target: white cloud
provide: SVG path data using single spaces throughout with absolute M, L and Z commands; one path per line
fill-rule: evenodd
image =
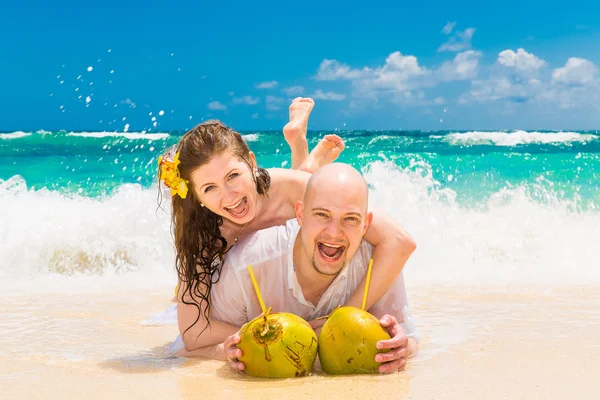
M 265 100 L 267 110 L 271 111 L 275 111 L 281 109 L 280 105 L 284 102 L 284 98 L 268 95 Z
M 315 93 L 311 96 L 315 99 L 323 100 L 327 100 L 338 101 L 343 100 L 347 97 L 343 94 L 340 94 L 332 92 L 324 92 L 320 89 L 319 89 L 315 91 Z
M 527 101 L 534 96 L 534 92 L 527 81 L 519 82 L 514 82 L 505 76 L 493 76 L 486 80 L 477 80 L 472 82 L 472 87 L 470 91 L 459 99 L 459 103 L 464 103 L 477 102 L 481 103 L 502 100 L 507 100 L 513 102 L 522 103 Z
M 538 100 L 548 104 L 558 105 L 559 109 L 566 109 L 585 108 L 594 107 L 598 112 L 598 105 L 600 102 L 600 92 L 598 89 L 597 85 L 581 86 L 562 86 L 553 85 L 549 86 L 546 86 L 544 91 L 542 91 L 538 97 Z
M 475 28 L 468 28 L 463 31 L 458 31 L 452 36 L 451 36 L 447 42 L 441 45 L 438 49 L 439 52 L 444 51 L 450 51 L 455 52 L 462 51 L 470 49 L 471 45 L 471 41 L 473 36 L 475 32 Z
M 304 88 L 305 87 L 296 85 L 297 86 L 294 86 L 282 89 L 282 92 L 288 95 L 289 96 L 297 96 L 301 95 L 304 91 Z
M 320 64 L 319 69 L 315 78 L 317 80 L 352 80 L 357 79 L 363 76 L 370 71 L 368 68 L 361 70 L 353 69 L 346 65 L 344 65 L 335 60 L 324 59 Z
M 570 85 L 585 85 L 594 82 L 596 77 L 597 69 L 591 61 L 582 58 L 572 57 L 567 60 L 566 66 L 555 69 L 552 74 L 552 78 L 555 83 Z
M 278 82 L 274 80 L 272 81 L 268 81 L 259 83 L 255 85 L 256 88 L 261 89 L 270 89 L 275 88 L 278 84 Z
M 596 104 L 600 101 L 600 83 L 597 78 L 597 68 L 590 61 L 579 58 L 569 58 L 565 66 L 554 70 L 551 74 L 538 74 L 534 77 L 529 77 L 525 74 L 513 74 L 505 75 L 500 71 L 486 80 L 473 81 L 471 90 L 460 97 L 459 102 L 464 103 L 482 103 L 502 101 L 505 107 L 510 108 L 517 104 L 535 102 L 548 107 L 556 106 L 562 109 L 585 107 Z M 517 67 L 519 61 L 507 61 L 511 66 L 522 72 L 526 71 L 531 72 L 533 67 L 541 64 L 529 57 L 527 67 Z
M 430 71 L 420 66 L 416 57 L 410 55 L 408 56 L 403 55 L 398 51 L 392 53 L 387 57 L 384 65 L 373 70 L 368 69 L 369 73 L 363 78 L 355 81 L 355 86 L 361 90 L 392 90 L 400 92 L 408 91 L 418 87 L 426 85 L 425 79 L 430 75 Z M 363 71 L 367 71 L 366 67 Z
M 335 60 L 326 60 L 321 63 L 318 75 L 332 79 L 350 79 L 357 92 L 361 97 L 374 96 L 376 92 L 387 93 L 400 93 L 402 99 L 413 99 L 423 97 L 410 92 L 417 89 L 434 86 L 441 81 L 449 81 L 471 79 L 478 75 L 479 64 L 482 54 L 477 51 L 469 50 L 456 55 L 452 61 L 447 61 L 435 71 L 420 65 L 417 58 L 411 55 L 404 55 L 398 51 L 392 53 L 387 57 L 384 65 L 373 68 L 365 67 L 361 69 L 354 69 Z
M 458 53 L 453 60 L 444 62 L 440 68 L 436 72 L 437 78 L 443 81 L 463 80 L 475 78 L 478 75 L 479 61 L 482 55 L 481 52 L 471 50 L 460 53 Z
M 261 100 L 257 97 L 248 96 L 245 96 L 241 97 L 236 97 L 231 100 L 235 104 L 239 104 L 254 105 L 259 103 Z
M 492 64 L 484 65 L 482 52 L 469 49 L 475 31 L 473 27 L 462 31 L 455 31 L 455 23 L 450 22 L 441 30 L 449 39 L 438 51 L 456 51 L 452 58 L 437 66 L 427 66 L 420 64 L 416 56 L 403 54 L 399 51 L 389 54 L 383 64 L 357 67 L 349 65 L 334 59 L 324 59 L 319 66 L 314 79 L 325 81 L 348 81 L 351 91 L 347 94 L 317 90 L 313 95 L 316 99 L 331 100 L 341 100 L 347 98 L 350 110 L 382 107 L 385 101 L 402 106 L 432 106 L 452 103 L 457 101 L 462 104 L 488 104 L 499 113 L 523 112 L 525 106 L 530 110 L 554 110 L 578 107 L 600 107 L 600 75 L 595 65 L 587 59 L 573 57 L 568 59 L 565 65 L 552 71 L 542 58 L 521 48 L 502 50 Z M 443 93 L 431 89 L 443 82 L 471 80 L 470 90 L 456 98 L 442 97 Z
M 213 110 L 220 110 L 222 111 L 227 109 L 227 107 L 223 104 L 218 101 L 212 101 L 207 105 L 208 109 Z
M 406 56 L 397 51 L 392 53 L 387 57 L 384 65 L 373 69 L 368 67 L 360 69 L 354 69 L 335 60 L 330 60 L 326 59 L 321 63 L 316 76 L 316 80 L 351 80 L 354 86 L 363 96 L 367 93 L 380 90 L 405 91 L 424 85 L 423 81 L 431 72 L 420 66 L 416 57 L 410 55 Z
M 578 107 L 586 108 L 600 104 L 600 80 L 598 79 L 597 68 L 591 61 L 582 58 L 572 57 L 567 60 L 564 67 L 557 68 L 552 73 L 552 79 L 547 90 L 544 91 L 541 99 L 558 103 L 559 107 L 563 109 L 572 109 Z
M 538 70 L 547 64 L 546 62 L 533 54 L 526 52 L 523 48 L 519 48 L 516 53 L 510 49 L 505 50 L 499 53 L 497 61 L 498 63 L 507 67 L 511 67 L 521 72 Z
M 448 22 L 443 28 L 441 32 L 442 33 L 446 35 L 450 34 L 455 26 L 456 26 L 456 22 Z
M 341 79 L 350 80 L 354 89 L 352 96 L 353 104 L 360 103 L 359 99 L 365 100 L 372 105 L 376 102 L 378 97 L 383 96 L 398 104 L 434 104 L 432 100 L 427 100 L 425 94 L 421 89 L 433 87 L 441 81 L 449 81 L 471 79 L 478 75 L 479 65 L 482 54 L 477 51 L 469 50 L 456 55 L 452 61 L 447 61 L 437 69 L 430 69 L 420 65 L 417 57 L 410 55 L 405 55 L 398 51 L 389 54 L 383 65 L 376 67 L 353 68 L 336 60 L 324 60 L 320 65 L 316 79 L 331 80 Z M 314 96 L 329 99 L 342 99 L 342 95 L 318 91 Z

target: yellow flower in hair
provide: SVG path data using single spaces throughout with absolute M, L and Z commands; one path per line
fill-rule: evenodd
M 173 197 L 176 193 L 183 199 L 185 199 L 187 195 L 188 189 L 187 181 L 181 178 L 178 167 L 180 163 L 179 158 L 179 152 L 176 153 L 172 161 L 159 155 L 158 162 L 161 173 L 161 179 L 165 184 L 165 185 L 171 189 L 171 194 Z

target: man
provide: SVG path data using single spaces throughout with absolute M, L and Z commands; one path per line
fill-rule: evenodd
M 213 285 L 211 299 L 212 317 L 235 326 L 240 326 L 262 313 L 248 270 L 248 264 L 252 266 L 266 306 L 272 308 L 272 312 L 290 312 L 310 321 L 330 313 L 337 307 L 345 303 L 364 277 L 374 248 L 363 239 L 371 223 L 372 215 L 368 210 L 368 187 L 360 173 L 346 164 L 336 163 L 319 168 L 310 178 L 303 201 L 296 205 L 296 220 L 290 220 L 287 224 L 259 231 L 242 241 L 229 252 L 218 282 Z M 418 345 L 417 332 L 409 314 L 402 273 L 382 297 L 369 310 L 389 332 L 392 339 L 378 342 L 378 348 L 392 348 L 390 352 L 378 355 L 375 360 L 382 363 L 379 372 L 392 372 L 403 368 L 408 357 L 416 353 Z M 223 352 L 235 370 L 242 370 L 246 367 L 237 360 L 242 351 L 236 347 L 240 336 L 236 334 L 229 337 L 215 354 Z

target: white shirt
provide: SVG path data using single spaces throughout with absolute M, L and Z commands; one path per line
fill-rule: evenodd
M 286 312 L 295 314 L 309 321 L 329 314 L 338 306 L 346 303 L 366 274 L 373 250 L 373 246 L 363 240 L 355 255 L 339 274 L 321 297 L 316 305 L 306 300 L 297 279 L 293 262 L 293 248 L 300 227 L 294 218 L 288 221 L 285 226 L 277 226 L 256 232 L 241 241 L 227 253 L 218 282 L 213 285 L 211 291 L 211 318 L 240 327 L 245 323 L 261 314 L 262 311 L 249 274 L 248 265 L 252 267 L 266 307 L 272 307 L 272 312 Z M 401 273 L 391 287 L 368 311 L 379 318 L 386 314 L 394 315 L 401 324 L 407 336 L 419 340 L 418 333 L 410 315 L 403 276 Z

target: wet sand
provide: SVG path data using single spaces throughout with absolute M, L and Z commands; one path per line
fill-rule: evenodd
M 50 293 L 32 296 L 9 291 L 0 296 L 3 311 L 0 318 L 0 399 L 256 399 L 317 398 L 346 399 L 597 399 L 600 385 L 600 286 L 582 286 L 563 288 L 536 286 L 513 287 L 506 294 L 506 287 L 481 287 L 476 289 L 456 286 L 429 288 L 410 287 L 409 292 L 414 316 L 422 337 L 421 350 L 403 372 L 387 375 L 332 377 L 318 373 L 304 378 L 284 380 L 262 380 L 235 374 L 223 362 L 199 359 L 165 358 L 165 350 L 177 334 L 175 325 L 148 326 L 140 323 L 168 307 L 168 291 L 138 291 L 124 295 L 122 291 L 98 289 L 84 296 Z

